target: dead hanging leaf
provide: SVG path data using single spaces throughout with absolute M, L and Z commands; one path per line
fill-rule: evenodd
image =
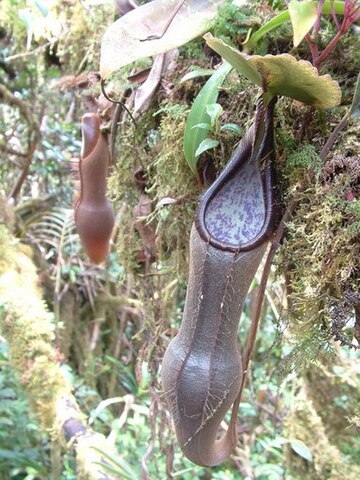
M 141 193 L 139 203 L 133 208 L 133 219 L 134 227 L 138 232 L 142 241 L 143 249 L 139 252 L 138 259 L 142 264 L 146 260 L 153 261 L 156 257 L 156 225 L 154 220 L 150 221 L 146 219 L 152 212 L 152 205 L 148 195 Z
M 150 71 L 148 77 L 144 83 L 137 89 L 135 93 L 134 106 L 134 110 L 133 115 L 137 116 L 141 113 L 147 110 L 149 106 L 158 86 L 160 82 L 164 64 L 165 54 L 161 54 L 156 56 L 154 62 Z
M 161 54 L 156 56 L 152 67 L 146 80 L 135 92 L 134 105 L 134 111 L 133 113 L 135 119 L 142 113 L 148 110 L 150 106 L 156 91 L 160 83 L 162 76 L 167 70 L 169 64 L 175 60 L 179 53 L 177 49 L 175 49 L 165 54 Z
M 320 108 L 330 108 L 339 104 L 341 100 L 341 91 L 337 82 L 328 75 L 319 76 L 316 68 L 312 66 L 310 62 L 302 60 L 299 61 L 289 54 L 271 55 L 260 56 L 256 55 L 245 55 L 221 40 L 214 37 L 208 32 L 204 37 L 208 45 L 220 55 L 243 75 L 273 96 L 279 95 L 286 96 L 305 103 Z
M 101 76 L 105 80 L 115 71 L 139 59 L 164 53 L 188 42 L 208 30 L 211 22 L 215 17 L 219 6 L 224 0 L 188 0 L 182 4 L 162 37 L 158 39 L 148 39 L 161 35 L 164 29 L 179 3 L 179 0 L 155 0 L 129 12 L 108 27 L 102 39 L 100 62 L 100 70 Z
M 128 82 L 133 83 L 141 83 L 145 82 L 149 75 L 151 70 L 150 66 L 149 68 L 144 69 L 131 74 L 127 78 Z

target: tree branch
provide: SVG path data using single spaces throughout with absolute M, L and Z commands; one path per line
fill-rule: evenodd
M 0 84 L 0 96 L 3 96 L 6 102 L 10 105 L 19 108 L 20 112 L 25 118 L 28 124 L 31 129 L 36 131 L 40 131 L 39 125 L 32 114 L 30 105 L 26 102 L 17 97 L 9 90 L 2 84 Z
M 3 144 L 0 144 L 0 151 L 2 151 L 9 154 L 10 155 L 14 155 L 20 157 L 26 158 L 28 155 L 28 154 L 14 149 Z
M 60 353 L 53 348 L 54 330 L 50 313 L 46 308 L 39 285 L 35 266 L 32 261 L 4 226 L 0 227 L 0 296 L 5 306 L 0 316 L 3 334 L 9 345 L 11 356 L 11 362 L 29 399 L 29 403 L 42 428 L 53 433 L 54 438 L 64 437 L 68 447 L 72 446 L 76 451 L 79 477 L 89 480 L 116 480 L 101 465 L 109 462 L 96 448 L 115 456 L 113 445 L 108 442 L 104 436 L 93 431 L 85 422 L 85 417 L 81 412 L 71 392 L 71 387 L 62 372 L 59 361 Z
M 37 144 L 41 136 L 39 125 L 32 113 L 30 105 L 26 102 L 17 97 L 10 91 L 4 85 L 0 84 L 0 96 L 2 96 L 8 104 L 19 109 L 21 114 L 25 119 L 28 125 L 29 130 L 28 137 L 28 151 L 24 155 L 25 161 L 22 170 L 10 192 L 8 197 L 15 199 L 19 195 L 22 186 L 29 172 L 30 167 Z

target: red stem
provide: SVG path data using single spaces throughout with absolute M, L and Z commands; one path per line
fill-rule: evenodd
M 309 46 L 311 52 L 312 58 L 312 62 L 315 66 L 319 56 L 319 53 L 317 45 L 314 41 L 309 33 L 307 34 L 306 34 L 305 38 Z
M 339 31 L 341 27 L 340 28 L 340 24 L 337 18 L 334 7 L 334 1 L 332 1 L 331 4 L 331 11 L 333 19 L 338 31 Z
M 344 33 L 343 29 L 341 28 L 330 42 L 317 59 L 314 65 L 318 70 L 321 64 L 325 59 L 331 51 L 332 51 L 343 35 Z

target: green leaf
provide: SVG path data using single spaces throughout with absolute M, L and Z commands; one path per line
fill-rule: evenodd
M 180 83 L 186 82 L 186 81 L 197 78 L 206 76 L 210 76 L 216 71 L 209 69 L 197 69 L 191 71 L 186 74 L 181 78 Z
M 122 469 L 120 467 L 116 467 L 116 468 L 111 466 L 106 463 L 100 462 L 93 462 L 97 465 L 101 466 L 103 470 L 107 471 L 107 472 L 112 474 L 115 475 L 115 478 L 120 478 L 124 480 L 134 480 L 139 477 L 129 475 Z
M 196 156 L 199 156 L 204 152 L 208 150 L 216 147 L 219 145 L 219 141 L 209 138 L 205 138 L 200 144 L 197 150 L 196 151 Z
M 259 86 L 263 86 L 264 90 L 271 96 L 283 95 L 305 103 L 321 108 L 330 108 L 339 104 L 341 99 L 341 91 L 337 82 L 328 75 L 320 76 L 317 71 L 309 62 L 301 60 L 299 61 L 289 54 L 257 56 L 257 55 L 249 56 L 244 54 L 208 33 L 204 37 L 209 46 L 222 56 L 225 60 L 232 64 L 238 71 Z
M 131 466 L 119 456 L 112 453 L 96 447 L 93 447 L 95 451 L 96 451 L 102 455 L 114 465 L 115 465 L 116 469 L 102 462 L 96 462 L 104 468 L 110 470 L 111 467 L 112 473 L 116 473 L 120 475 L 127 480 L 135 480 L 138 478 L 137 473 L 133 470 Z
M 213 103 L 206 106 L 206 111 L 210 118 L 211 126 L 214 127 L 214 126 L 223 112 L 223 109 L 221 105 L 217 103 Z
M 237 124 L 231 123 L 230 123 L 223 125 L 220 129 L 220 131 L 230 131 L 239 135 L 239 136 L 243 136 L 243 131 Z
M 317 12 L 318 2 L 313 0 L 290 0 L 288 7 L 294 35 L 294 46 L 297 47 L 316 22 L 317 16 L 318 16 Z
M 209 79 L 200 91 L 193 104 L 185 125 L 184 142 L 184 152 L 185 158 L 191 170 L 195 173 L 197 160 L 199 155 L 196 154 L 198 148 L 202 141 L 206 138 L 207 132 L 202 128 L 193 128 L 197 125 L 205 123 L 206 124 L 210 124 L 210 118 L 206 110 L 206 106 L 210 104 L 216 103 L 220 87 L 231 70 L 232 66 L 225 62 L 218 69 Z
M 155 0 L 149 3 L 139 6 L 117 20 L 107 28 L 102 38 L 100 60 L 100 76 L 105 80 L 115 71 L 140 59 L 167 52 L 182 45 L 199 36 L 208 30 L 217 14 L 218 7 L 224 0 L 188 0 L 176 14 L 163 35 L 164 27 L 170 18 L 179 0 Z
M 280 55 L 267 55 L 263 57 L 258 56 L 254 56 L 251 60 L 262 74 L 265 83 L 269 92 L 273 95 L 283 95 L 319 108 L 331 108 L 339 104 L 341 100 L 341 91 L 337 82 L 328 75 L 319 76 L 317 69 L 312 66 L 310 62 L 302 60 L 298 61 L 292 56 L 288 54 Z
M 290 444 L 293 450 L 301 457 L 311 463 L 313 459 L 311 451 L 307 445 L 303 442 L 300 440 L 292 440 L 291 439 Z
M 350 111 L 352 117 L 354 118 L 360 116 L 360 74 L 359 72 L 357 79 L 356 85 L 355 87 L 353 99 Z
M 204 129 L 208 131 L 211 130 L 211 125 L 207 123 L 200 123 L 195 125 L 191 128 L 193 129 L 197 128 Z
M 270 20 L 258 30 L 251 35 L 243 44 L 246 51 L 252 51 L 255 45 L 268 33 L 286 23 L 290 20 L 290 15 L 288 10 L 281 12 Z
M 258 30 L 251 35 L 244 44 L 247 51 L 252 51 L 255 45 L 268 33 L 273 30 L 290 21 L 290 14 L 288 10 L 281 12 L 264 25 Z M 338 15 L 342 15 L 344 12 L 344 1 L 339 1 L 325 0 L 322 11 L 323 14 L 331 14 L 331 3 L 333 3 L 335 13 Z
M 255 66 L 250 63 L 245 55 L 241 54 L 238 50 L 228 45 L 221 40 L 214 37 L 209 33 L 204 35 L 205 42 L 215 51 L 219 54 L 229 63 L 247 78 L 257 85 L 262 87 L 262 80 L 261 76 L 257 70 Z

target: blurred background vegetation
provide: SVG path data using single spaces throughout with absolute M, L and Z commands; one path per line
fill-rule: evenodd
M 279 179 L 284 205 L 290 200 L 297 184 L 305 185 L 298 208 L 290 222 L 273 267 L 262 312 L 262 320 L 239 413 L 239 441 L 235 453 L 222 465 L 213 469 L 194 466 L 183 457 L 177 445 L 160 387 L 159 374 L 163 352 L 180 325 L 186 289 L 189 233 L 197 200 L 202 190 L 182 156 L 185 117 L 207 77 L 198 76 L 181 83 L 188 71 L 213 68 L 221 60 L 199 38 L 180 48 L 175 68 L 166 72 L 148 110 L 137 119 L 136 129 L 126 112 L 121 111 L 108 190 L 117 214 L 113 245 L 106 265 L 94 266 L 86 259 L 74 227 L 72 211 L 77 188 L 73 170 L 80 153 L 80 119 L 86 111 L 100 112 L 109 132 L 115 107 L 101 96 L 98 71 L 101 38 L 106 27 L 119 16 L 111 0 L 3 0 L 0 13 L 0 222 L 23 245 L 30 246 L 44 298 L 54 326 L 54 346 L 62 370 L 89 425 L 115 445 L 119 457 L 111 462 L 116 478 L 234 480 L 358 479 L 360 474 L 359 405 L 359 317 L 359 285 L 360 181 L 358 124 L 350 123 L 324 165 L 317 154 L 350 103 L 359 69 L 359 25 L 349 32 L 326 62 L 322 73 L 330 73 L 339 81 L 343 94 L 342 105 L 328 112 L 316 112 L 284 98 L 279 101 L 276 128 Z M 14 370 L 5 331 L 0 332 L 0 479 L 80 479 L 73 451 L 44 431 L 30 410 L 21 378 Z M 212 131 L 220 146 L 206 154 L 218 172 L 251 120 L 258 92 L 249 82 L 231 72 L 217 98 L 223 109 L 220 125 L 233 124 L 239 128 Z M 212 33 L 240 47 L 250 27 L 256 30 L 286 5 L 280 0 L 262 0 L 239 7 L 225 1 Z M 294 50 L 289 22 L 266 37 L 257 45 L 257 54 L 290 52 L 302 59 L 311 59 L 306 43 Z M 121 72 L 111 83 L 111 96 L 131 104 L 131 95 L 138 85 L 128 76 L 150 65 L 142 61 Z M 251 320 L 260 279 L 259 271 L 249 292 L 239 331 L 239 341 L 244 344 Z M 325 18 L 318 44 L 325 47 L 336 31 L 332 18 Z M 6 299 L 0 299 L 0 317 L 6 320 Z

